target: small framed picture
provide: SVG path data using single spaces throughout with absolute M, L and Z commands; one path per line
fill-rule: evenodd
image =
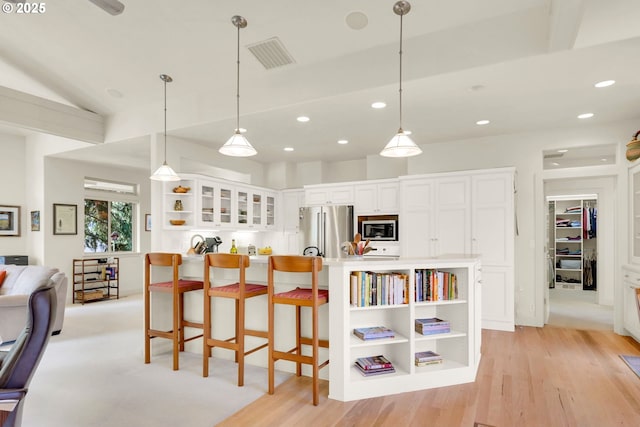
M 20 206 L 0 206 L 0 236 L 20 236 Z
M 77 205 L 63 204 L 53 204 L 53 218 L 54 224 L 53 235 L 77 235 Z
M 30 212 L 31 222 L 31 231 L 40 231 L 40 211 L 32 211 Z
M 145 214 L 145 231 L 151 231 L 151 214 Z

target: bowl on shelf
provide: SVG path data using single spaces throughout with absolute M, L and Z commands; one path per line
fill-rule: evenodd
M 186 193 L 190 191 L 190 187 L 183 187 L 179 185 L 178 187 L 173 188 L 173 192 L 176 193 L 181 194 Z
M 182 219 L 171 219 L 169 221 L 171 225 L 177 225 L 175 226 L 184 225 L 186 221 L 187 220 Z

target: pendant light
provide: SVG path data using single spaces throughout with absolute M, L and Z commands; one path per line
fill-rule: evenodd
M 166 158 L 167 145 L 166 118 L 166 87 L 167 83 L 172 82 L 172 78 L 165 74 L 160 74 L 160 79 L 164 81 L 164 161 L 162 165 L 154 172 L 150 179 L 160 181 L 177 181 L 181 179 L 167 163 Z
M 400 46 L 399 55 L 400 59 L 399 88 L 399 128 L 397 134 L 391 139 L 380 153 L 381 156 L 390 157 L 408 157 L 417 155 L 422 153 L 422 151 L 402 128 L 402 42 L 403 16 L 409 13 L 411 6 L 408 1 L 399 1 L 394 4 L 393 9 L 394 13 L 400 16 Z
M 225 155 L 239 157 L 246 157 L 256 155 L 257 152 L 245 137 L 241 133 L 239 123 L 239 85 L 240 63 L 240 29 L 247 27 L 247 21 L 243 16 L 234 15 L 231 20 L 232 24 L 237 28 L 237 70 L 236 117 L 236 125 L 235 132 L 219 150 L 219 152 Z

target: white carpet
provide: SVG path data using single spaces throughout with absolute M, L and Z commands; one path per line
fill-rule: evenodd
M 151 364 L 144 364 L 143 306 L 141 295 L 114 300 L 67 307 L 62 335 L 52 337 L 31 384 L 24 409 L 23 427 L 125 427 L 166 426 L 211 427 L 261 396 L 267 391 L 267 370 L 262 368 L 245 364 L 245 386 L 237 387 L 237 368 L 234 362 L 215 358 L 210 363 L 210 377 L 202 378 L 202 357 L 197 353 L 180 353 L 180 371 L 171 370 L 171 354 L 167 353 L 152 357 Z M 288 378 L 291 374 L 277 372 L 276 385 Z
M 550 313 L 548 325 L 579 329 L 600 330 L 613 330 L 613 307 L 601 305 L 597 304 L 597 293 L 593 291 L 550 289 Z

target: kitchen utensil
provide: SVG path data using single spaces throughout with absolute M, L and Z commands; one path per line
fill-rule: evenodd
M 199 254 L 197 255 L 203 254 L 205 253 L 207 249 L 207 245 L 205 241 L 205 238 L 201 235 L 197 234 L 192 236 L 190 243 L 190 248 L 187 253 L 188 254 L 192 255 Z M 200 240 L 199 242 L 195 243 L 195 238 L 199 238 Z

